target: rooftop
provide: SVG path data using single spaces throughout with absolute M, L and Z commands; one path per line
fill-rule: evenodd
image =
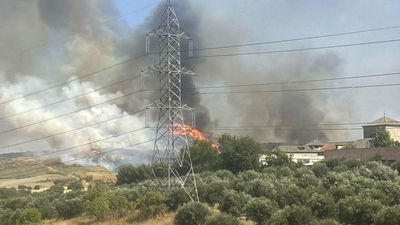
M 317 140 L 313 140 L 313 141 L 306 144 L 306 146 L 323 146 L 326 144 L 322 142 L 323 141 Z
M 372 126 L 387 125 L 391 125 L 400 126 L 400 122 L 389 117 L 385 116 L 384 116 L 380 118 L 379 119 L 367 124 L 367 125 L 364 126 Z

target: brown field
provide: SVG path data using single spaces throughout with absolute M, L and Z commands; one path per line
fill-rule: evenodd
M 53 221 L 55 220 L 45 222 L 44 225 L 173 225 L 174 215 L 176 214 L 172 213 L 170 213 L 161 217 L 143 222 L 129 222 L 130 217 L 126 217 L 112 220 L 108 220 L 103 222 L 95 221 L 95 220 L 84 217 L 75 218 L 70 220 L 60 221 Z M 241 222 L 245 225 L 254 225 L 254 223 L 250 221 L 243 221 Z
M 98 221 L 85 217 L 81 217 L 63 221 L 47 221 L 43 224 L 48 225 L 129 225 L 133 224 L 142 225 L 173 225 L 174 214 L 170 213 L 158 218 L 139 223 L 137 222 L 129 222 L 130 217 L 118 218 L 120 219 L 107 220 L 103 222 Z

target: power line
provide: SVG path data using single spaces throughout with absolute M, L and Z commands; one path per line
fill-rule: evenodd
M 336 87 L 313 88 L 303 89 L 298 89 L 276 90 L 263 90 L 241 91 L 229 91 L 209 92 L 205 92 L 189 93 L 195 95 L 201 95 L 224 94 L 240 94 L 263 93 L 274 93 L 291 92 L 314 91 L 332 90 L 349 89 L 373 88 L 379 87 L 383 87 L 400 86 L 400 83 L 396 83 L 392 84 L 368 85 L 358 86 Z M 125 95 L 121 96 L 99 103 L 86 107 L 70 112 L 63 114 L 50 118 L 33 123 L 14 128 L 6 130 L 0 131 L 0 134 L 2 134 L 13 131 L 28 127 L 59 118 L 78 112 L 98 106 L 110 102 L 129 96 L 139 93 L 143 92 L 147 92 L 158 91 L 157 89 L 150 89 L 146 90 L 142 90 L 129 93 Z
M 0 120 L 2 120 L 17 116 L 23 114 L 52 106 L 68 101 L 82 97 L 93 93 L 113 87 L 118 86 L 127 82 L 141 77 L 139 76 L 135 76 L 124 80 L 119 81 L 110 85 L 103 86 L 99 88 L 94 89 L 94 90 L 70 97 L 59 101 L 44 105 L 34 108 L 12 114 L 4 116 L 5 117 L 0 117 Z
M 296 52 L 303 51 L 320 50 L 325 49 L 340 48 L 351 47 L 360 46 L 371 45 L 387 43 L 392 43 L 399 42 L 400 40 L 400 39 L 392 39 L 390 40 L 377 41 L 369 42 L 365 42 L 348 44 L 336 45 L 325 46 L 317 47 L 302 48 L 292 49 L 281 50 L 267 51 L 256 52 L 238 53 L 225 54 L 205 55 L 195 56 L 188 58 L 186 58 L 186 60 L 190 60 L 198 58 L 212 58 L 227 57 L 242 56 L 257 55 L 270 54 L 283 53 Z
M 87 143 L 74 146 L 66 148 L 52 152 L 43 154 L 39 156 L 42 157 L 52 155 L 70 150 L 97 143 L 112 139 L 123 136 L 129 134 L 141 131 L 147 128 L 145 127 L 143 128 L 141 128 L 122 133 L 117 135 L 101 139 L 93 141 Z
M 198 51 L 213 50 L 231 48 L 244 47 L 273 44 L 280 43 L 299 41 L 303 40 L 318 39 L 328 37 L 332 37 L 349 35 L 354 34 L 364 33 L 377 31 L 395 29 L 400 28 L 400 24 L 396 26 L 392 26 L 377 28 L 376 28 L 354 31 L 337 33 L 321 35 L 302 37 L 295 38 L 289 39 L 284 39 L 271 41 L 259 42 L 243 44 L 229 45 L 225 46 L 209 47 L 203 48 L 193 49 L 193 51 Z
M 0 105 L 28 97 L 34 95 L 53 89 L 75 81 L 81 80 L 89 77 L 94 76 L 100 73 L 122 65 L 139 59 L 143 57 L 147 56 L 147 54 L 143 54 L 117 63 L 103 68 L 96 71 L 92 72 L 89 73 L 67 81 L 52 85 L 46 88 L 31 92 L 18 97 L 13 98 L 0 102 Z
M 211 89 L 224 88 L 243 87 L 264 86 L 284 84 L 310 83 L 311 82 L 332 81 L 339 80 L 356 79 L 369 78 L 378 77 L 395 76 L 399 76 L 400 72 L 395 72 L 391 73 L 387 73 L 375 74 L 366 75 L 352 76 L 333 78 L 316 79 L 308 80 L 287 81 L 275 82 L 264 83 L 250 84 L 236 84 L 230 85 L 208 86 L 203 86 L 196 88 L 182 88 L 186 90 L 203 89 Z M 69 100 L 76 99 L 89 94 L 94 93 L 98 91 L 110 88 L 124 83 L 128 81 L 140 78 L 140 76 L 136 76 L 108 85 L 95 89 L 92 91 L 84 93 L 65 99 L 52 103 L 27 110 L 8 115 L 0 118 L 2 120 L 13 117 L 40 109 L 56 105 Z
M 43 120 L 33 123 L 24 125 L 19 127 L 12 128 L 7 130 L 0 131 L 0 134 L 8 133 L 9 132 L 14 131 L 25 128 L 35 125 L 45 122 L 46 122 L 59 118 L 75 113 L 88 109 L 105 104 L 111 102 L 136 94 L 144 92 L 146 92 L 149 90 L 141 90 L 139 91 L 132 92 L 115 98 L 113 98 L 108 100 L 100 103 L 95 104 L 70 112 L 62 114 Z
M 40 157 L 42 157 L 52 155 L 58 153 L 64 152 L 70 150 L 93 144 L 104 141 L 119 137 L 129 134 L 141 131 L 142 130 L 146 129 L 146 127 L 138 129 L 137 129 L 126 132 L 124 132 L 120 134 L 113 136 L 97 140 L 93 141 L 87 143 L 74 146 L 66 148 L 59 150 L 54 151 L 49 153 L 41 154 Z
M 8 148 L 13 147 L 24 144 L 31 143 L 38 141 L 44 140 L 49 138 L 68 133 L 76 131 L 90 127 L 98 125 L 112 121 L 120 119 L 145 111 L 145 109 L 141 110 L 139 110 L 131 113 L 129 114 L 125 114 L 105 120 L 95 123 L 83 126 L 65 131 L 38 138 L 29 140 L 4 146 L 0 147 L 0 150 Z
M 336 126 L 359 125 L 363 125 L 368 123 L 366 122 L 350 122 L 346 123 L 330 123 L 308 124 L 296 124 L 284 126 L 280 125 L 254 125 L 235 127 L 223 127 L 211 128 L 211 127 L 204 130 L 214 130 L 232 129 L 236 128 L 247 129 L 272 128 L 286 128 L 284 129 L 291 128 L 307 127 L 318 126 Z M 111 121 L 124 118 L 125 117 L 145 111 L 144 108 L 143 110 L 139 110 L 131 113 L 132 114 L 128 114 L 122 115 L 92 124 L 73 129 L 50 135 L 22 142 L 12 144 L 0 147 L 0 150 L 20 145 L 34 142 L 47 139 L 56 136 L 64 134 L 83 129 L 89 127 L 105 123 Z
M 213 127 L 215 128 L 210 127 L 208 128 L 213 129 L 236 128 L 302 128 L 306 127 L 325 126 L 341 126 L 360 125 L 364 125 L 369 123 L 367 122 L 346 122 L 342 123 L 324 123 L 304 124 L 299 124 L 279 125 L 267 125 L 269 124 L 261 125 L 243 125 L 235 127 L 233 126 L 223 126 Z
M 205 86 L 199 87 L 196 89 L 210 89 L 223 88 L 242 87 L 263 86 L 275 85 L 286 84 L 308 83 L 314 82 L 329 81 L 343 80 L 352 79 L 356 79 L 369 78 L 378 77 L 395 76 L 399 76 L 400 72 L 395 72 L 391 73 L 387 73 L 373 74 L 368 75 L 352 76 L 343 77 L 331 78 L 314 79 L 308 80 L 287 81 L 275 82 L 262 83 L 252 84 L 237 84 L 229 85 L 209 86 Z M 192 89 L 194 88 L 189 88 Z
M 300 89 L 296 89 L 276 90 L 262 90 L 242 91 L 228 91 L 208 92 L 200 92 L 197 93 L 195 92 L 189 94 L 196 95 L 202 95 L 223 94 L 241 94 L 262 93 L 273 93 L 292 92 L 313 91 L 335 90 L 350 89 L 359 89 L 368 88 L 387 87 L 400 86 L 400 83 L 393 83 L 391 84 L 385 84 L 369 85 L 353 86 L 333 87 L 314 88 Z
M 217 130 L 225 131 L 244 130 L 269 130 L 274 131 L 278 130 L 289 131 L 358 131 L 363 129 L 361 128 L 289 128 L 281 127 L 283 128 L 275 127 L 274 129 L 268 126 L 264 127 L 260 126 L 257 126 L 253 127 L 237 127 L 211 128 L 206 128 L 203 130 L 219 131 Z
M 327 46 L 308 48 L 291 49 L 285 50 L 268 51 L 262 52 L 239 53 L 231 54 L 227 54 L 198 56 L 187 58 L 188 60 L 197 58 L 218 57 L 227 57 L 245 55 L 257 55 L 264 54 L 281 53 L 288 52 L 305 51 L 325 49 L 334 48 L 339 48 L 355 46 L 368 45 L 386 43 L 392 42 L 396 42 L 400 41 L 400 39 L 396 39 L 394 40 L 378 41 L 372 42 L 356 43 L 352 44 L 338 45 Z M 138 59 L 146 56 L 150 54 L 159 54 L 157 53 L 150 53 L 148 54 L 144 54 L 112 65 L 79 77 L 74 79 L 56 84 L 43 89 L 38 90 L 18 97 L 10 99 L 0 102 L 0 104 L 4 104 L 24 98 L 37 94 L 41 93 L 66 84 L 79 80 L 89 77 L 116 67 L 120 66 L 124 64 Z
M 300 89 L 275 90 L 263 90 L 241 91 L 227 91 L 209 92 L 205 92 L 189 93 L 195 95 L 201 95 L 224 94 L 239 94 L 262 93 L 273 93 L 290 92 L 313 91 L 333 90 L 350 89 L 372 88 L 381 87 L 385 87 L 400 86 L 400 83 L 395 83 L 391 84 L 368 85 L 358 86 L 333 87 L 316 88 Z M 104 102 L 95 104 L 84 108 L 79 109 L 75 111 L 63 114 L 47 119 L 33 123 L 14 128 L 2 131 L 0 131 L 0 134 L 2 134 L 13 131 L 28 127 L 62 117 L 84 110 L 92 108 L 110 102 L 129 96 L 139 93 L 143 92 L 147 92 L 158 91 L 158 89 L 148 89 L 146 90 L 142 90 L 129 93 L 125 95 L 110 99 Z M 198 88 L 201 89 L 202 87 Z M 219 86 L 222 87 L 224 86 Z

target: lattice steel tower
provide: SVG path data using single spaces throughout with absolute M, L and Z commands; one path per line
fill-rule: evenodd
M 165 9 L 162 15 L 162 22 L 158 28 L 147 34 L 146 47 L 146 51 L 149 52 L 150 38 L 154 37 L 158 40 L 159 48 L 159 64 L 155 66 L 150 67 L 152 72 L 158 72 L 160 84 L 160 100 L 152 104 L 149 108 L 155 108 L 159 110 L 158 122 L 152 160 L 152 166 L 154 179 L 163 191 L 174 187 L 183 188 L 192 201 L 198 201 L 198 195 L 196 182 L 189 149 L 189 140 L 184 128 L 184 124 L 183 110 L 194 110 L 187 106 L 182 104 L 182 75 L 195 75 L 193 72 L 183 67 L 181 60 L 181 41 L 186 39 L 189 43 L 189 53 L 191 56 L 192 42 L 191 37 L 181 29 L 176 13 L 171 0 L 167 0 Z

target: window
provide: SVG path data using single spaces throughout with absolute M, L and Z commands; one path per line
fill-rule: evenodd
M 305 164 L 309 164 L 310 162 L 310 160 L 308 159 L 304 159 L 303 162 Z

